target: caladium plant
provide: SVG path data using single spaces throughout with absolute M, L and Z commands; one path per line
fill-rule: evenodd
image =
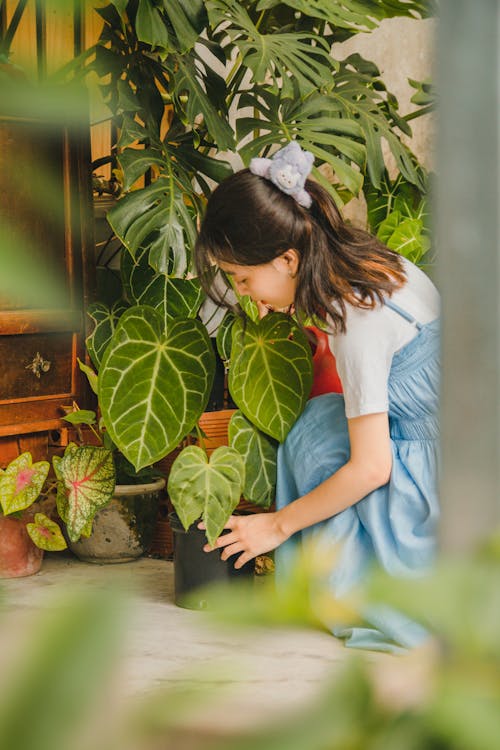
M 22 519 L 22 512 L 26 510 L 39 500 L 50 468 L 49 462 L 43 461 L 33 463 L 31 454 L 26 451 L 11 461 L 5 470 L 0 472 L 0 504 L 4 516 L 14 515 Z M 67 545 L 62 534 L 60 527 L 43 513 L 39 512 L 35 514 L 33 521 L 26 524 L 27 531 L 35 545 L 44 550 L 55 551 L 65 549 Z
M 107 505 L 114 493 L 116 477 L 112 451 L 100 446 L 78 446 L 71 442 L 66 448 L 63 457 L 54 456 L 53 465 L 58 482 L 57 489 L 57 506 L 59 514 L 65 523 L 69 538 L 73 542 L 77 541 L 81 535 L 89 536 L 92 530 L 92 521 L 97 511 Z
M 111 500 L 115 487 L 115 471 L 112 452 L 104 447 L 87 445 L 79 446 L 71 442 L 67 447 L 63 456 L 54 456 L 53 464 L 56 480 L 48 480 L 50 465 L 48 461 L 33 462 L 31 452 L 25 452 L 9 463 L 5 470 L 0 471 L 0 503 L 3 516 L 12 515 L 22 518 L 25 511 L 37 503 L 41 506 L 48 501 L 52 490 L 57 489 L 56 501 L 58 513 L 66 528 L 67 535 L 71 541 L 77 541 L 81 535 L 89 536 L 92 530 L 92 523 L 96 512 Z M 40 510 L 26 526 L 28 534 L 37 547 L 47 551 L 60 551 L 67 547 L 60 525 Z

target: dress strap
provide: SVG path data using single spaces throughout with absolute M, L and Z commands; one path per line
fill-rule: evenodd
M 418 330 L 422 329 L 423 324 L 418 321 L 411 315 L 406 311 L 389 299 L 384 299 L 385 305 L 401 316 L 410 323 L 416 326 Z

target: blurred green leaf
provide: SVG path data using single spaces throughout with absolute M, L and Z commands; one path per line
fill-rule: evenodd
M 102 710 L 103 688 L 107 683 L 120 651 L 123 616 L 123 601 L 114 590 L 80 591 L 69 596 L 59 590 L 59 598 L 48 601 L 45 610 L 39 614 L 36 628 L 22 653 L 22 657 L 7 674 L 2 675 L 3 688 L 0 703 L 0 747 L 12 750 L 67 750 L 75 746 L 90 719 Z

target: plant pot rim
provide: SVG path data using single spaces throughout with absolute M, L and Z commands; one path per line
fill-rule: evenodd
M 152 482 L 140 484 L 118 484 L 115 486 L 114 495 L 127 495 L 142 494 L 148 492 L 158 491 L 164 488 L 166 484 L 166 480 L 163 478 L 159 478 Z

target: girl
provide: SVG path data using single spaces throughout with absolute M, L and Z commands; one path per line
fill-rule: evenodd
M 262 313 L 294 307 L 299 318 L 316 316 L 326 323 L 344 394 L 327 394 L 312 398 L 279 449 L 276 512 L 230 518 L 226 528 L 231 531 L 217 539 L 224 560 L 235 554 L 237 569 L 253 557 L 276 548 L 277 573 L 286 569 L 292 546 L 304 535 L 314 535 L 323 544 L 342 544 L 330 581 L 336 595 L 344 594 L 363 577 L 370 562 L 377 561 L 392 575 L 413 575 L 426 569 L 432 559 L 438 506 L 437 491 L 438 394 L 439 378 L 439 298 L 436 288 L 421 270 L 367 233 L 345 223 L 330 196 L 319 184 L 306 178 L 313 159 L 294 142 L 267 159 L 258 159 L 220 184 L 210 198 L 195 250 L 195 262 L 200 275 L 214 264 L 232 279 L 238 292 L 256 301 Z M 390 650 L 416 645 L 427 635 L 421 627 L 380 606 L 365 613 L 367 626 L 340 629 L 329 623 L 334 633 L 347 639 L 349 645 Z

